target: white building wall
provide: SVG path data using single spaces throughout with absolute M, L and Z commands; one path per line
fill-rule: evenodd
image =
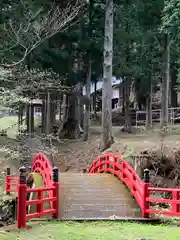
M 112 86 L 119 84 L 122 82 L 122 79 L 118 79 L 115 77 L 113 77 L 112 80 Z M 119 97 L 119 93 L 117 89 L 113 89 L 113 97 L 111 98 L 117 98 Z M 97 90 L 98 90 L 102 89 L 103 81 L 101 80 L 100 79 L 97 83 Z M 94 93 L 95 89 L 95 84 L 93 83 L 91 83 L 91 94 Z M 85 85 L 83 88 L 83 95 L 84 95 L 86 94 Z

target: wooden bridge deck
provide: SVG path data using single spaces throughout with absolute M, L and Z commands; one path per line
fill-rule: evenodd
M 103 174 L 71 173 L 60 173 L 60 184 L 61 182 L 60 191 L 60 219 L 66 220 L 85 219 L 110 219 L 115 216 L 119 218 L 141 218 L 141 213 L 139 207 L 136 202 L 127 188 L 122 182 L 112 175 L 104 173 Z

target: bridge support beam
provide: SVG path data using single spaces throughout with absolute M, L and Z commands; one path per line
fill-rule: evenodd
M 147 199 L 149 196 L 150 179 L 149 171 L 150 170 L 146 169 L 144 171 L 144 178 L 143 193 L 143 203 L 142 216 L 145 218 L 149 218 L 149 212 L 148 214 L 146 210 L 150 209 L 149 208 L 149 201 L 147 201 Z
M 26 177 L 26 169 L 25 167 L 21 167 L 19 170 L 20 174 L 19 177 L 18 194 L 18 198 L 17 215 L 17 227 L 20 228 L 25 228 L 26 226 L 26 196 L 27 192 Z
M 56 167 L 54 167 L 53 170 L 53 185 L 55 188 L 53 191 L 53 197 L 57 198 L 55 199 L 57 200 L 53 201 L 53 209 L 57 210 L 56 211 L 52 216 L 55 220 L 56 219 L 59 217 L 59 169 Z

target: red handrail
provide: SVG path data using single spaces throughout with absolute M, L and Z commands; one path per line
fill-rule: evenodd
M 144 217 L 149 217 L 149 213 L 145 209 L 148 208 L 148 201 L 146 201 L 147 195 L 148 193 L 149 183 L 147 183 L 143 182 L 137 174 L 136 172 L 128 162 L 124 160 L 122 156 L 118 156 L 114 154 L 104 154 L 97 158 L 99 159 L 94 160 L 88 171 L 90 173 L 94 173 L 109 172 L 118 177 L 121 181 L 125 183 L 129 189 L 136 200 L 141 209 L 143 218 Z
M 31 219 L 34 218 L 38 218 L 45 215 L 49 214 L 53 214 L 53 218 L 58 218 L 59 206 L 59 182 L 56 182 L 52 183 L 53 187 L 33 188 L 28 188 L 26 184 L 20 184 L 19 181 L 19 177 L 15 176 L 6 176 L 6 193 L 18 192 L 18 201 L 17 222 L 17 227 L 20 228 L 24 228 L 26 225 L 26 221 Z M 30 205 L 37 205 L 37 209 L 36 213 L 26 214 L 26 207 Z M 32 192 L 36 192 L 38 196 L 38 198 L 34 200 L 27 200 L 27 193 L 31 193 Z M 53 208 L 47 209 L 43 209 L 43 204 L 47 202 L 49 202 L 52 207 Z M 43 193 L 45 192 L 49 192 L 52 191 L 52 197 L 43 197 Z M 16 186 L 16 189 L 12 189 L 11 186 Z M 10 181 L 14 181 L 13 183 Z
M 15 176 L 13 176 L 7 175 L 6 178 L 6 185 L 5 190 L 6 188 L 6 194 L 13 193 L 17 192 L 17 188 L 19 180 L 19 177 Z M 14 186 L 14 190 L 13 188 Z
M 156 204 L 160 203 L 164 203 L 169 204 L 171 208 L 166 210 L 157 210 L 150 208 L 151 205 L 149 204 L 149 208 L 147 209 L 146 210 L 147 213 L 154 214 L 162 214 L 168 216 L 180 216 L 180 189 L 162 188 L 149 187 L 148 189 L 149 195 L 150 196 L 146 197 L 146 201 L 150 203 L 156 203 Z M 165 193 L 171 193 L 171 194 L 170 198 L 166 198 L 158 197 L 155 196 L 155 193 L 160 193 L 158 192 Z M 151 194 L 154 193 L 153 195 Z
M 128 162 L 124 160 L 122 156 L 118 156 L 114 154 L 104 154 L 94 160 L 88 171 L 90 173 L 94 173 L 109 172 L 116 176 L 127 185 L 127 186 L 136 200 L 141 209 L 142 215 L 144 217 L 149 217 L 149 214 L 161 214 L 169 216 L 180 216 L 180 189 L 164 188 L 159 188 L 151 187 L 148 179 L 147 183 L 140 179 L 136 172 Z M 171 208 L 167 210 L 156 210 L 151 208 L 151 203 L 165 203 L 170 204 Z M 156 192 L 167 193 L 171 193 L 171 198 L 156 197 L 153 193 L 158 193 Z
M 26 184 L 19 184 L 18 187 L 18 202 L 17 221 L 17 227 L 20 228 L 24 228 L 26 225 L 26 221 L 35 218 L 39 218 L 42 216 L 49 214 L 53 214 L 53 218 L 58 218 L 59 206 L 59 183 L 55 182 L 53 187 L 49 188 L 28 189 Z M 29 200 L 27 201 L 26 197 L 28 192 L 37 192 L 38 196 L 38 199 L 33 200 Z M 26 214 L 26 207 L 31 205 L 35 205 L 37 206 L 36 211 L 35 213 Z M 53 204 L 53 208 L 48 209 L 44 209 L 43 204 L 46 202 L 52 202 Z M 43 197 L 43 192 L 47 192 L 49 191 L 53 191 L 53 197 L 51 198 Z
M 50 214 L 52 214 L 53 219 L 54 218 L 58 218 L 59 210 L 59 189 L 58 174 L 58 170 L 57 168 L 53 168 L 53 178 L 52 187 L 34 188 L 28 188 L 26 184 L 26 180 L 24 176 L 20 177 L 20 181 L 18 185 L 18 200 L 17 221 L 17 227 L 20 228 L 24 228 L 26 225 L 26 221 L 31 219 L 34 218 L 38 218 L 45 215 Z M 29 205 L 37 205 L 36 212 L 34 213 L 27 214 L 26 211 L 27 206 L 31 206 Z M 32 192 L 36 192 L 37 194 L 37 199 L 31 200 L 27 200 L 27 194 Z M 50 209 L 44 209 L 44 205 L 43 204 L 47 202 L 51 203 L 50 204 Z M 49 197 L 44 197 L 43 194 L 44 192 L 49 193 L 47 192 L 52 192 L 52 197 L 48 196 Z
M 28 188 L 26 182 L 26 174 L 23 174 L 26 172 L 26 168 L 22 167 L 20 170 L 20 176 L 10 176 L 10 168 L 7 168 L 6 185 L 6 194 L 13 193 L 17 193 L 18 200 L 17 213 L 17 224 L 18 228 L 22 228 L 26 226 L 26 221 L 33 218 L 37 218 L 51 213 L 53 218 L 58 218 L 59 208 L 59 193 L 58 168 L 52 168 L 48 159 L 45 155 L 40 153 L 36 155 L 33 161 L 32 167 L 32 171 L 38 172 L 42 175 L 44 182 L 45 187 L 41 188 Z M 35 213 L 27 214 L 26 212 L 27 206 L 33 205 L 32 204 L 37 206 Z M 31 200 L 27 200 L 27 194 L 33 192 L 37 192 L 37 199 Z M 50 209 L 44 209 L 43 203 L 50 202 Z M 43 194 L 45 191 L 48 195 L 48 197 L 44 197 Z M 15 189 L 11 188 L 15 186 Z
M 144 217 L 149 217 L 149 214 L 163 214 L 169 216 L 180 216 L 180 189 L 162 188 L 157 188 L 151 187 L 149 181 L 149 177 L 145 178 L 145 182 L 138 176 L 136 172 L 133 168 L 128 162 L 124 160 L 122 156 L 118 156 L 114 154 L 104 154 L 94 160 L 88 171 L 90 173 L 94 173 L 109 172 L 116 176 L 127 185 L 127 186 L 136 200 L 141 209 L 142 215 Z M 18 199 L 17 224 L 19 228 L 26 227 L 26 221 L 30 219 L 40 217 L 47 214 L 53 214 L 53 218 L 58 218 L 59 206 L 59 192 L 58 173 L 58 169 L 54 167 L 53 171 L 57 173 L 53 176 L 51 171 L 52 169 L 48 160 L 43 154 L 38 154 L 34 160 L 32 170 L 37 171 L 41 173 L 44 179 L 45 188 L 41 188 L 29 189 L 25 183 L 25 179 L 23 183 L 21 177 L 10 176 L 10 171 L 8 168 L 8 173 L 6 177 L 6 193 L 14 192 L 18 192 Z M 166 203 L 171 205 L 171 209 L 166 211 L 164 210 L 156 210 L 152 209 L 150 203 Z M 151 194 L 154 192 L 166 192 L 171 193 L 172 196 L 171 199 L 163 198 L 158 198 Z M 26 207 L 33 204 L 37 205 L 37 211 L 34 213 L 26 214 Z M 37 199 L 27 201 L 26 197 L 29 192 L 36 192 L 38 196 Z M 44 209 L 42 205 L 46 202 L 50 202 L 50 209 Z M 43 197 L 43 192 L 49 193 L 47 197 Z M 12 187 L 16 187 L 16 189 L 12 189 Z

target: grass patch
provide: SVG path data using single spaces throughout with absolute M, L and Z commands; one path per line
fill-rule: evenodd
M 16 138 L 15 137 L 18 132 L 18 117 L 16 116 L 10 116 L 6 117 L 0 118 L 0 130 L 4 129 L 8 129 L 7 131 L 8 137 L 12 138 Z M 39 124 L 40 120 L 40 118 L 36 116 L 35 116 L 34 120 L 35 122 L 35 126 L 37 126 Z M 25 120 L 24 122 L 24 127 L 25 125 Z
M 95 222 L 91 223 L 63 222 L 53 222 L 49 223 L 41 223 L 43 224 L 34 223 L 32 224 L 33 228 L 32 229 L 19 231 L 17 230 L 10 232 L 4 232 L 0 231 L 0 240 L 16 240 L 14 239 L 22 240 L 42 240 L 40 239 L 46 240 L 50 239 L 57 240 L 61 239 L 62 240 L 123 240 L 159 240 L 161 239 L 166 240 L 176 240 L 180 239 L 180 228 L 172 226 L 143 224 L 122 222 Z
M 17 126 L 18 121 L 18 117 L 16 116 L 10 116 L 6 117 L 0 118 L 0 130 L 10 128 L 7 131 L 8 136 L 11 138 L 15 138 L 16 133 L 17 135 L 18 128 L 18 124 Z M 13 126 L 14 125 L 16 126 Z

